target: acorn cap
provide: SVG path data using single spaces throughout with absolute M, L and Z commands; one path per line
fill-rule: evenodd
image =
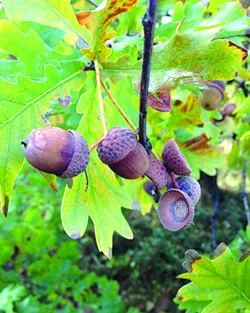
M 195 206 L 196 205 L 200 198 L 201 194 L 201 190 L 200 185 L 197 180 L 189 176 L 183 176 L 176 179 L 181 191 L 185 192 L 190 198 L 193 202 Z M 169 189 L 174 189 L 174 187 L 172 183 L 169 187 Z
M 122 127 L 115 127 L 110 130 L 107 134 L 103 141 L 98 145 L 97 150 L 99 157 L 104 164 L 110 165 L 119 161 L 125 157 L 135 146 L 137 142 L 136 134 L 129 129 Z
M 193 221 L 194 215 L 194 205 L 193 203 L 186 193 L 180 190 L 176 189 L 171 189 L 166 192 L 160 199 L 158 209 L 158 216 L 163 226 L 167 229 L 171 231 L 178 231 L 186 228 Z
M 212 80 L 212 85 L 216 85 L 217 88 L 220 88 L 221 91 L 224 96 L 225 86 L 226 88 L 226 86 L 224 81 L 220 80 Z
M 189 175 L 192 171 L 190 167 L 180 149 L 175 141 L 176 140 L 170 139 L 165 146 L 162 152 L 162 156 L 164 164 L 170 171 L 177 175 Z
M 149 156 L 149 166 L 146 172 L 145 173 L 146 176 L 151 179 L 154 184 L 160 189 L 162 189 L 166 186 L 168 182 L 169 176 L 167 172 L 165 167 L 162 162 L 151 156 Z
M 85 171 L 89 161 L 89 151 L 87 143 L 83 137 L 77 132 L 73 130 L 68 131 L 71 133 L 74 139 L 74 152 L 71 160 L 67 168 L 63 174 L 58 177 L 65 178 L 72 177 L 76 176 Z

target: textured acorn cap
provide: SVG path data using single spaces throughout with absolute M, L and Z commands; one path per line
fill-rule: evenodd
M 146 172 L 145 173 L 147 177 L 151 179 L 154 184 L 160 189 L 162 189 L 166 186 L 168 182 L 169 176 L 167 172 L 165 167 L 162 162 L 158 160 L 151 156 L 149 156 L 149 166 Z
M 158 216 L 163 226 L 170 231 L 178 231 L 186 228 L 193 221 L 194 215 L 194 205 L 193 203 L 186 193 L 180 190 L 176 189 L 171 189 L 166 192 L 160 199 L 158 209 Z
M 83 137 L 77 132 L 73 130 L 69 130 L 69 134 L 70 132 L 74 139 L 74 152 L 71 160 L 67 168 L 64 173 L 59 177 L 63 178 L 74 177 L 85 171 L 89 161 L 89 151 L 87 143 Z
M 224 94 L 225 88 L 226 86 L 224 81 L 220 80 L 212 80 L 212 85 L 216 85 L 221 90 L 222 94 Z
M 98 145 L 97 150 L 99 157 L 104 164 L 110 165 L 119 161 L 125 157 L 136 145 L 137 141 L 136 134 L 129 129 L 122 127 L 115 127 L 110 130 L 107 134 L 103 141 Z
M 184 176 L 176 179 L 176 181 L 178 184 L 181 190 L 187 194 L 193 202 L 195 206 L 196 205 L 200 198 L 201 194 L 201 190 L 200 185 L 197 180 L 189 176 Z M 169 189 L 173 189 L 174 187 L 172 183 L 169 187 Z
M 189 175 L 192 171 L 190 167 L 180 149 L 175 141 L 175 140 L 172 139 L 167 142 L 162 152 L 162 156 L 164 163 L 165 166 L 172 172 L 177 175 Z

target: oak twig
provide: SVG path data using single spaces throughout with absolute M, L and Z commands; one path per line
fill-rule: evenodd
M 244 206 L 246 212 L 247 220 L 247 225 L 250 226 L 250 210 L 247 199 L 246 190 L 246 173 L 247 163 L 245 159 L 244 161 L 242 173 L 242 198 Z
M 152 55 L 154 34 L 156 15 L 158 0 L 148 0 L 148 5 L 146 13 L 142 21 L 143 26 L 144 30 L 144 46 L 142 67 L 140 87 L 140 102 L 139 123 L 139 127 L 138 132 L 139 136 L 139 140 L 146 149 L 149 155 L 152 148 L 149 140 L 146 135 L 147 106 L 149 83 L 150 79 L 151 59 Z

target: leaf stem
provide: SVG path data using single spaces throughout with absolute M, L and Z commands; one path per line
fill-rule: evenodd
M 97 60 L 94 61 L 95 67 L 96 76 L 97 86 L 99 102 L 100 111 L 100 115 L 102 126 L 102 132 L 103 136 L 106 136 L 107 132 L 106 119 L 105 121 L 104 105 L 102 97 L 101 88 L 100 78 L 101 80 L 100 73 L 99 64 Z
M 103 140 L 105 137 L 106 136 L 103 136 L 97 140 L 89 149 L 89 153 L 93 151 Z
M 137 133 L 137 129 L 136 127 L 126 114 L 123 110 L 119 105 L 116 100 L 113 96 L 111 92 L 110 92 L 102 78 L 100 80 L 103 87 L 108 96 L 124 119 L 130 126 L 134 131 L 135 132 Z
M 139 123 L 139 140 L 145 148 L 150 155 L 151 145 L 146 135 L 147 111 L 147 106 L 149 83 L 150 77 L 151 61 L 153 46 L 154 32 L 158 0 L 148 0 L 148 5 L 146 13 L 142 21 L 143 26 L 144 30 L 144 46 L 142 67 L 140 87 L 140 100 Z

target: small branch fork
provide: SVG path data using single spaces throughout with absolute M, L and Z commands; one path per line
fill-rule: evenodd
M 139 127 L 138 132 L 139 136 L 139 140 L 146 149 L 149 155 L 151 151 L 151 145 L 146 135 L 147 105 L 149 84 L 150 78 L 151 61 L 153 46 L 154 32 L 158 0 L 148 0 L 148 5 L 146 13 L 142 21 L 143 26 L 144 30 L 144 47 L 142 69 L 141 75 L 140 90 L 140 100 L 139 123 Z

